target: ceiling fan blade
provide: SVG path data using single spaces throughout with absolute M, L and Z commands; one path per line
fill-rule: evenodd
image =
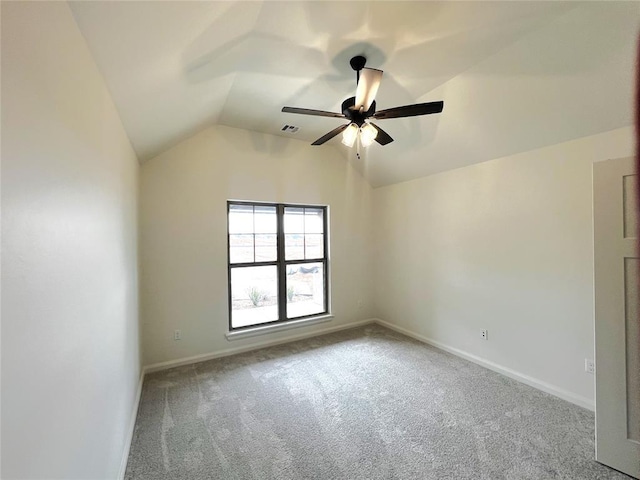
M 382 70 L 363 68 L 359 73 L 359 78 L 355 98 L 354 110 L 358 111 L 362 106 L 365 112 L 368 111 L 372 103 L 375 99 L 381 80 L 383 74 Z
M 444 101 L 438 101 L 436 102 L 432 102 L 396 107 L 376 112 L 372 117 L 378 119 L 398 118 L 416 116 L 439 113 L 443 111 Z
M 382 145 L 386 145 L 394 141 L 392 137 L 386 132 L 376 125 L 370 122 L 369 122 L 377 131 L 378 133 L 375 139 L 375 141 Z
M 308 115 L 328 117 L 342 118 L 346 118 L 344 114 L 325 111 L 301 108 L 291 107 L 283 107 L 281 112 L 290 113 Z
M 321 137 L 311 144 L 315 146 L 324 144 L 326 142 L 339 134 L 344 130 L 351 124 L 347 123 L 336 128 Z

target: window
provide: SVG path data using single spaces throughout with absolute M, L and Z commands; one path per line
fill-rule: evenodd
M 321 206 L 294 205 L 238 202 L 229 201 L 228 206 L 228 256 L 230 329 L 235 330 L 255 326 L 323 315 L 328 313 L 327 207 Z

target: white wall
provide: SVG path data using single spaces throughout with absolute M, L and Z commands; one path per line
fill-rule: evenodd
M 579 403 L 591 405 L 594 397 L 593 376 L 584 372 L 584 359 L 594 356 L 592 194 L 592 162 L 631 155 L 633 144 L 633 131 L 630 127 L 374 190 L 374 206 L 378 234 L 376 238 L 376 313 L 380 318 L 448 346 L 508 368 L 566 391 Z M 482 341 L 480 329 L 489 329 L 489 341 Z
M 138 164 L 107 90 L 65 2 L 2 2 L 2 428 L 2 479 L 116 479 L 126 444 L 140 370 L 137 287 L 137 200 Z
M 372 316 L 371 219 L 372 189 L 332 147 L 310 147 L 309 143 L 221 126 L 209 128 L 144 164 L 141 170 L 141 299 L 145 365 L 280 339 L 286 336 L 325 329 L 368 318 Z M 336 316 L 331 323 L 304 327 L 291 331 L 229 342 L 225 337 L 228 327 L 228 292 L 226 215 L 227 199 L 319 204 L 330 205 L 330 247 L 332 312 Z M 173 341 L 174 329 L 182 330 L 182 341 Z

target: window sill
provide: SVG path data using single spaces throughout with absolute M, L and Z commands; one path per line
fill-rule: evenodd
M 334 318 L 332 314 L 324 314 L 324 315 L 308 318 L 296 320 L 292 320 L 281 323 L 269 325 L 259 326 L 237 331 L 232 331 L 225 334 L 228 341 L 232 341 L 255 336 L 273 333 L 290 329 L 322 323 L 330 321 Z

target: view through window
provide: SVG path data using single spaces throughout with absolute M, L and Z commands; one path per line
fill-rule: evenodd
M 230 326 L 232 330 L 252 326 L 316 316 L 328 313 L 327 244 L 327 209 L 323 206 L 316 206 L 237 202 L 228 202 L 228 251 L 230 306 Z

